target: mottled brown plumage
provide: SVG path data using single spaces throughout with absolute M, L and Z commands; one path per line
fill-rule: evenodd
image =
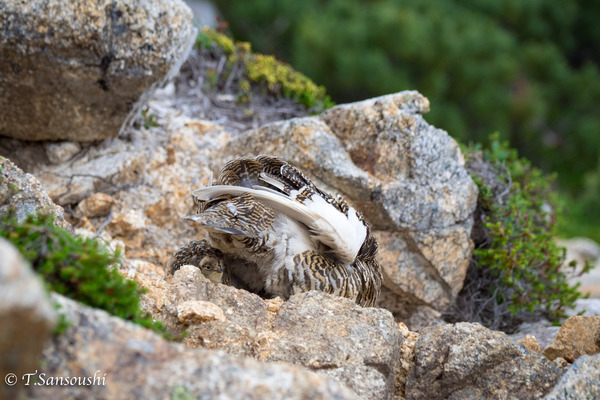
M 193 240 L 180 248 L 177 252 L 173 254 L 167 266 L 167 274 L 173 274 L 184 265 L 192 265 L 198 267 L 204 276 L 211 281 L 215 283 L 227 283 L 224 277 L 224 256 L 222 252 L 210 246 L 206 240 L 197 241 Z
M 316 187 L 301 171 L 279 158 L 267 156 L 259 156 L 254 158 L 240 158 L 229 161 L 224 166 L 216 184 L 194 191 L 194 198 L 198 206 L 198 213 L 184 218 L 199 223 L 208 230 L 208 241 L 211 247 L 223 253 L 228 277 L 233 285 L 267 296 L 280 296 L 285 299 L 294 294 L 311 290 L 318 290 L 349 298 L 364 306 L 373 306 L 379 294 L 382 281 L 381 271 L 376 259 L 377 243 L 361 213 L 355 210 L 340 196 L 334 197 Z

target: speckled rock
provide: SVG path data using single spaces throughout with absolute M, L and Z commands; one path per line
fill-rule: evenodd
M 145 308 L 160 318 L 175 335 L 187 330 L 184 342 L 189 346 L 224 350 L 231 354 L 253 357 L 262 361 L 284 361 L 303 366 L 338 380 L 364 398 L 375 399 L 388 399 L 394 396 L 403 339 L 403 335 L 389 312 L 382 309 L 360 307 L 350 300 L 314 291 L 293 296 L 286 303 L 279 298 L 264 300 L 249 292 L 220 284 L 213 283 L 206 279 L 196 267 L 185 265 L 165 281 L 155 276 L 151 278 L 138 272 L 133 278 L 150 291 L 142 299 Z M 208 304 L 211 309 L 220 309 L 222 313 L 216 312 L 221 318 L 196 318 L 202 311 L 192 312 L 190 304 Z
M 421 114 L 427 111 L 429 106 L 428 100 L 416 92 L 402 92 L 355 103 L 337 106 L 316 117 L 301 118 L 269 124 L 233 139 L 223 150 L 215 166 L 236 155 L 271 154 L 281 156 L 306 172 L 317 182 L 330 191 L 342 194 L 361 210 L 372 225 L 380 245 L 379 260 L 384 272 L 386 286 L 392 295 L 401 299 L 394 308 L 387 304 L 383 305 L 406 319 L 410 314 L 410 306 L 427 305 L 439 311 L 446 309 L 461 289 L 473 248 L 470 236 L 472 218 L 477 196 L 477 188 L 463 167 L 464 161 L 457 143 L 445 132 L 427 124 Z
M 64 334 L 55 337 L 45 346 L 42 366 L 38 368 L 38 375 L 44 373 L 46 377 L 87 376 L 93 377 L 98 370 L 99 385 L 63 386 L 29 385 L 24 394 L 31 399 L 86 398 L 127 399 L 134 398 L 208 398 L 231 399 L 357 399 L 353 393 L 331 379 L 317 375 L 298 367 L 283 363 L 275 365 L 258 362 L 254 360 L 233 357 L 225 353 L 202 349 L 190 349 L 181 344 L 168 342 L 152 332 L 107 314 L 103 311 L 92 309 L 57 295 L 52 295 L 72 324 Z
M 116 235 L 130 236 L 138 232 L 146 226 L 145 217 L 140 214 L 132 210 L 128 210 L 128 211 L 122 214 L 118 215 L 115 219 L 111 221 L 108 227 L 113 234 Z
M 184 324 L 199 323 L 215 320 L 224 321 L 226 320 L 222 309 L 212 302 L 194 300 L 190 301 L 187 301 L 177 306 L 177 315 L 179 322 Z
M 536 338 L 532 335 L 527 335 L 521 339 L 517 341 L 522 344 L 529 350 L 533 352 L 540 353 L 541 349 L 538 343 Z
M 415 347 L 415 365 L 408 377 L 406 384 L 406 399 L 516 399 L 538 399 L 550 391 L 562 375 L 562 371 L 541 354 L 531 352 L 521 344 L 515 342 L 502 332 L 492 331 L 478 324 L 460 323 L 453 325 L 447 325 L 428 329 L 422 332 Z
M 102 192 L 98 192 L 91 195 L 80 202 L 77 206 L 75 210 L 76 214 L 79 218 L 86 217 L 90 218 L 103 216 L 109 214 L 112 206 L 115 202 L 115 199 L 111 196 Z
M 55 214 L 55 224 L 67 230 L 72 230 L 71 225 L 65 220 L 63 208 L 54 204 L 38 180 L 31 174 L 25 173 L 9 160 L 0 156 L 0 217 L 8 213 L 11 209 L 15 211 L 17 220 L 21 222 L 25 220 L 27 215 L 39 212 L 45 212 Z
M 27 140 L 55 140 L 90 141 L 114 137 L 134 118 L 138 117 L 140 108 L 159 85 L 176 72 L 190 50 L 195 38 L 190 9 L 181 0 L 101 0 L 92 2 L 84 0 L 62 1 L 58 0 L 0 1 L 0 110 L 0 135 Z
M 541 350 L 543 350 L 552 344 L 556 337 L 560 327 L 551 325 L 551 322 L 544 320 L 540 321 L 523 323 L 516 332 L 509 335 L 513 340 L 519 341 L 527 336 L 534 336 Z
M 600 353 L 600 317 L 596 316 L 573 316 L 568 319 L 562 324 L 554 341 L 550 346 L 543 351 L 543 354 L 551 360 L 560 357 L 570 362 L 574 362 L 578 358 L 583 355 L 591 355 Z
M 0 376 L 2 380 L 0 384 L 0 398 L 6 399 L 13 398 L 19 398 L 18 393 L 23 386 L 20 378 L 26 373 L 33 371 L 38 367 L 44 343 L 50 335 L 56 321 L 55 313 L 42 284 L 15 247 L 4 239 L 0 237 Z M 10 379 L 7 374 L 14 374 L 18 379 L 16 387 L 5 384 L 5 379 Z
M 391 314 L 386 310 L 374 308 L 362 308 L 350 300 L 315 291 L 294 295 L 282 305 L 273 322 L 274 336 L 268 345 L 268 350 L 263 352 L 259 358 L 271 361 L 285 361 L 305 366 L 322 375 L 334 377 L 353 390 L 363 398 L 374 399 L 390 399 L 394 396 L 397 368 L 401 353 L 403 337 Z
M 81 145 L 77 142 L 73 142 L 65 141 L 63 142 L 49 142 L 45 143 L 45 150 L 49 161 L 53 164 L 60 164 L 68 161 L 74 157 L 81 149 Z
M 265 301 L 258 296 L 249 292 L 224 285 L 212 283 L 203 276 L 198 268 L 186 265 L 176 272 L 163 287 L 167 289 L 152 291 L 155 287 L 159 289 L 164 284 L 155 278 L 145 281 L 139 276 L 132 277 L 151 291 L 145 297 L 147 304 L 152 307 L 146 309 L 159 316 L 169 330 L 177 334 L 187 331 L 184 343 L 192 347 L 203 347 L 213 349 L 221 349 L 233 354 L 244 356 L 252 356 L 256 353 L 257 339 L 261 332 L 270 330 L 270 325 L 267 308 Z M 182 313 L 186 305 L 197 301 L 208 303 L 221 310 L 223 318 L 215 318 L 202 320 L 189 318 L 181 321 Z
M 568 400 L 591 399 L 596 399 L 600 398 L 600 354 L 592 356 L 584 355 L 577 359 L 563 376 L 551 392 L 547 394 L 544 400 Z

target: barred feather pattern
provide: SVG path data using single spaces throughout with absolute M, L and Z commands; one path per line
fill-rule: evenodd
M 206 240 L 197 241 L 192 240 L 182 247 L 175 253 L 171 257 L 167 266 L 167 274 L 173 274 L 184 265 L 192 265 L 197 267 L 205 277 L 215 283 L 228 283 L 227 278 L 223 276 L 225 271 L 224 254 L 220 251 L 210 246 Z
M 194 191 L 194 199 L 198 207 L 197 213 L 183 218 L 198 223 L 207 229 L 209 246 L 222 253 L 225 261 L 225 280 L 233 285 L 270 297 L 280 296 L 285 299 L 296 293 L 317 290 L 348 298 L 363 306 L 374 306 L 378 298 L 382 282 L 381 270 L 376 260 L 377 243 L 361 213 L 353 208 L 339 195 L 334 197 L 315 186 L 305 174 L 280 158 L 265 155 L 252 158 L 248 157 L 234 159 L 224 164 L 216 185 Z M 344 225 L 336 232 L 319 232 L 321 226 L 330 227 L 340 220 Z M 314 215 L 318 223 L 322 219 L 327 223 L 310 226 Z M 297 209 L 302 217 L 306 209 L 308 220 L 297 219 Z M 349 260 L 347 248 L 355 248 L 353 258 Z M 340 237 L 345 242 L 339 245 L 333 239 Z M 347 234 L 348 229 L 356 232 L 354 236 Z M 301 205 L 291 207 L 290 200 Z M 238 187 L 229 191 L 226 186 Z

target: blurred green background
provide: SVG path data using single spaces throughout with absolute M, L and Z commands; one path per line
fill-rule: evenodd
M 564 2 L 545 0 L 465 0 L 460 2 L 449 0 L 215 0 L 235 39 L 251 42 L 255 51 L 274 55 L 326 87 L 333 100 L 339 103 L 354 101 L 403 90 L 418 90 L 431 100 L 431 112 L 425 116 L 428 122 L 447 131 L 461 142 L 486 142 L 490 134 L 496 131 L 524 156 L 546 171 L 558 174 L 557 184 L 565 209 L 559 229 L 562 236 L 588 236 L 600 243 L 600 29 L 597 20 L 600 15 L 600 0 L 575 0 Z

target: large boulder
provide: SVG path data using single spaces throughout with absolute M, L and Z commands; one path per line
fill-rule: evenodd
M 25 374 L 37 370 L 45 341 L 49 336 L 56 322 L 56 316 L 43 285 L 13 245 L 0 237 L 0 376 L 2 380 L 0 387 L 0 398 L 19 398 L 18 392 L 23 386 L 21 378 Z
M 394 396 L 403 340 L 403 335 L 389 311 L 376 308 L 363 308 L 350 300 L 314 291 L 293 296 L 285 303 L 279 299 L 264 300 L 251 293 L 220 284 L 214 284 L 203 277 L 198 268 L 190 266 L 184 266 L 165 282 L 156 272 L 136 273 L 132 277 L 149 290 L 142 300 L 147 310 L 159 315 L 169 329 L 176 334 L 186 331 L 185 343 L 190 346 L 221 349 L 233 354 L 253 357 L 262 361 L 283 361 L 304 366 L 321 375 L 335 378 L 364 398 L 375 399 L 388 399 Z
M 422 332 L 415 346 L 415 364 L 406 381 L 406 399 L 419 399 L 537 399 L 549 392 L 562 376 L 562 370 L 542 355 L 528 350 L 523 345 L 512 340 L 504 333 L 490 330 L 478 324 L 458 323 L 459 324 L 430 328 Z
M 280 156 L 301 168 L 325 188 L 344 195 L 365 214 L 366 218 L 372 225 L 380 245 L 379 260 L 383 269 L 386 287 L 382 305 L 404 318 L 410 316 L 418 304 L 441 312 L 450 306 L 462 286 L 473 248 L 470 236 L 477 196 L 477 188 L 464 168 L 464 161 L 458 145 L 446 132 L 428 125 L 421 114 L 429 110 L 428 100 L 416 92 L 402 92 L 355 103 L 337 106 L 316 117 L 308 117 L 273 123 L 236 137 L 214 156 L 215 170 L 232 156 L 267 154 Z
M 107 0 L 89 1 L 33 0 L 29 1 L 7 0 L 0 2 L 0 100 L 0 135 L 26 140 L 59 140 L 90 141 L 115 137 L 128 122 L 139 114 L 139 109 L 164 80 L 175 73 L 191 48 L 195 38 L 195 30 L 191 23 L 191 11 L 181 0 Z
M 238 358 L 225 353 L 203 349 L 190 349 L 179 343 L 169 343 L 155 333 L 112 316 L 103 311 L 92 309 L 58 295 L 52 295 L 53 300 L 61 305 L 61 310 L 72 323 L 65 333 L 57 336 L 47 343 L 42 364 L 33 378 L 37 378 L 37 383 L 26 387 L 26 397 L 35 399 L 86 398 L 129 399 L 134 398 L 194 398 L 245 399 L 357 399 L 353 393 L 331 379 L 314 374 L 302 368 L 283 363 L 273 364 L 262 363 L 251 359 Z M 75 377 L 90 378 L 81 385 L 48 384 L 61 377 Z M 46 384 L 40 384 L 42 378 Z

